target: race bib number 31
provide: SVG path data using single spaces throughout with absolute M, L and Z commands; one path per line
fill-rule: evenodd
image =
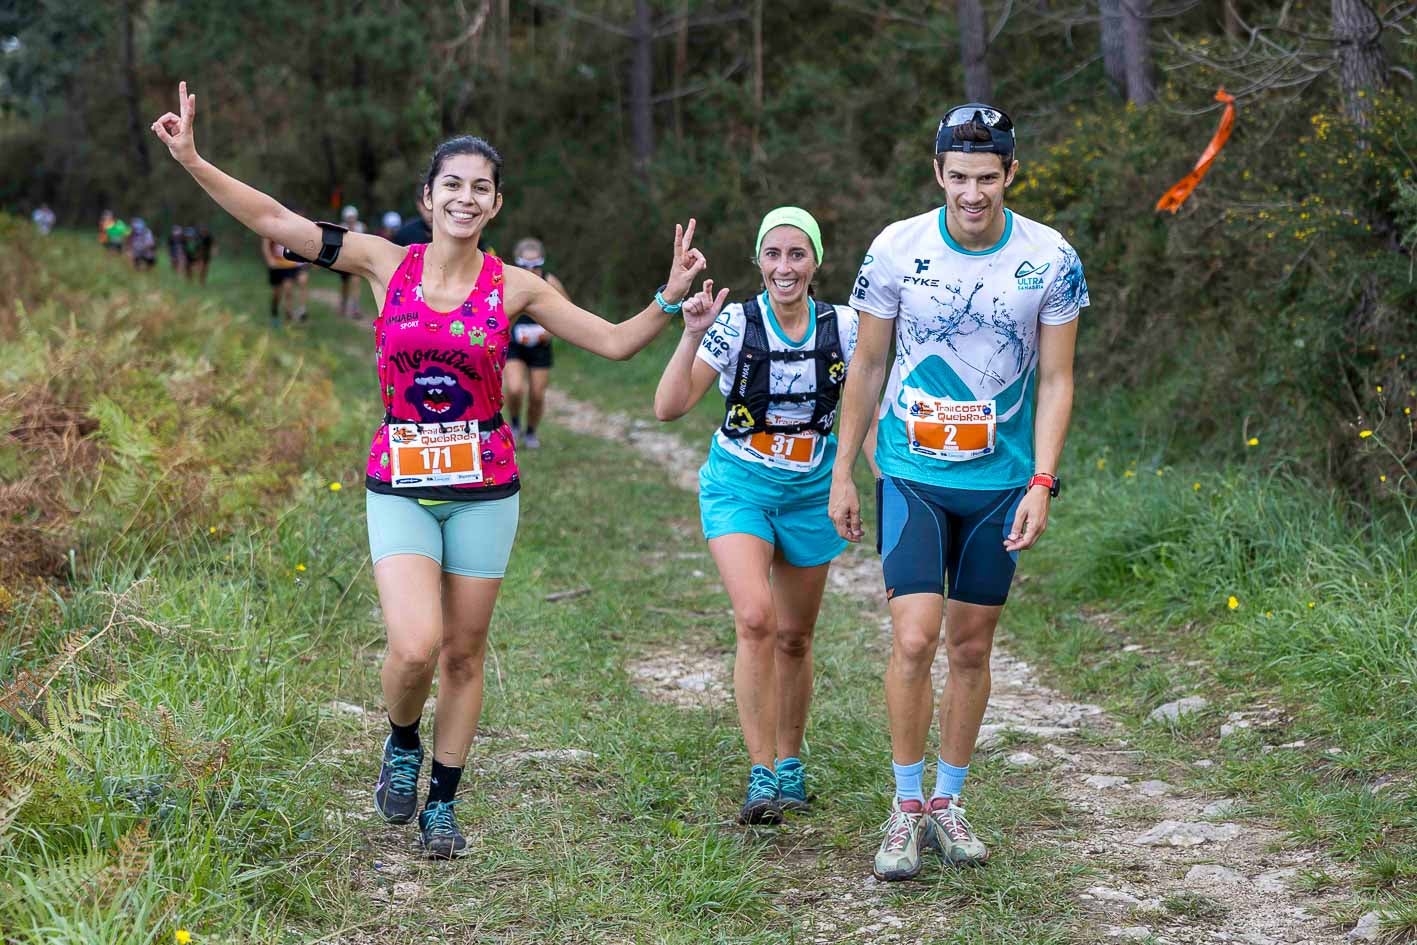
M 391 423 L 388 428 L 392 467 L 392 483 L 395 488 L 459 485 L 482 482 L 479 429 L 476 421 L 444 424 Z
M 773 465 L 787 469 L 806 471 L 811 469 L 816 444 L 817 436 L 813 431 L 797 434 L 758 432 L 749 437 L 749 445 L 754 451 L 773 461 Z
M 910 404 L 906 425 L 910 451 L 915 454 L 946 461 L 965 461 L 991 454 L 995 449 L 996 417 L 994 400 L 971 402 L 931 399 L 914 399 Z

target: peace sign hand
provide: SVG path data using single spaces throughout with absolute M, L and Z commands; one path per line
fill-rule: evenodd
M 186 83 L 182 80 L 179 84 L 179 114 L 168 112 L 156 120 L 151 127 L 153 131 L 168 148 L 171 156 L 183 165 L 189 165 L 199 160 L 195 145 L 193 123 L 196 112 L 196 94 L 188 95 Z
M 731 290 L 724 288 L 715 296 L 713 292 L 714 281 L 709 279 L 704 281 L 701 291 L 684 300 L 681 312 L 683 317 L 685 330 L 696 335 L 703 335 L 717 318 Z
M 697 221 L 691 217 L 687 226 L 676 224 L 675 248 L 673 263 L 664 294 L 666 300 L 672 304 L 683 299 L 691 293 L 693 284 L 696 278 L 707 266 L 707 261 L 699 250 L 691 247 Z

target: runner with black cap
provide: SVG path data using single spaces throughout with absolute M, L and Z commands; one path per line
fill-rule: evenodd
M 685 331 L 656 388 L 655 411 L 660 420 L 673 420 L 687 413 L 715 383 L 725 398 L 724 416 L 698 478 L 702 528 L 734 610 L 737 642 L 734 669 L 735 699 L 750 763 L 740 823 L 777 824 L 785 811 L 806 811 L 810 804 L 801 752 L 813 685 L 812 642 L 830 563 L 846 547 L 827 514 L 837 401 L 856 345 L 857 316 L 850 308 L 818 302 L 809 292 L 824 254 L 818 221 L 800 207 L 780 207 L 766 214 L 759 228 L 755 257 L 764 288 L 759 294 L 724 307 L 728 289 L 714 295 L 712 280 L 685 302 Z M 693 318 L 706 310 L 713 318 L 706 331 Z
M 945 206 L 890 225 L 874 240 L 858 274 L 852 300 L 861 322 L 856 356 L 842 399 L 841 439 L 832 480 L 830 513 L 842 537 L 858 542 L 864 534 L 851 469 L 877 405 L 892 340 L 897 349 L 880 412 L 877 446 L 878 533 L 894 640 L 885 682 L 891 729 L 895 797 L 873 868 L 881 880 L 906 879 L 920 872 L 922 847 L 934 848 L 950 864 L 981 864 L 989 854 L 964 816 L 960 796 L 990 691 L 989 661 L 994 635 L 1020 552 L 1034 545 L 1046 526 L 1050 500 L 1059 494 L 1058 466 L 1072 407 L 1074 349 L 1080 310 L 1089 300 L 1078 254 L 1056 230 L 1007 210 L 1003 198 L 1018 169 L 1014 126 L 1008 115 L 991 105 L 972 103 L 948 111 L 937 128 L 934 177 L 945 192 Z M 924 747 L 931 721 L 933 665 L 943 620 L 949 671 L 940 704 L 940 743 L 935 791 L 927 801 L 922 788 Z

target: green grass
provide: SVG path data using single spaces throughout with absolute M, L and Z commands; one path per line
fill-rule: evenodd
M 144 282 L 78 244 L 46 262 L 50 304 L 19 332 L 25 343 L 118 306 L 140 318 L 171 311 L 122 337 L 147 375 L 109 369 L 70 389 L 77 404 L 100 389 L 133 405 L 123 431 L 99 431 L 105 445 L 151 438 L 158 454 L 186 441 L 207 477 L 228 474 L 215 456 L 242 433 L 243 401 L 202 401 L 214 418 L 207 437 L 185 440 L 160 392 L 179 361 L 206 355 L 219 379 L 254 362 L 298 374 L 325 392 L 309 401 L 330 413 L 302 455 L 308 468 L 226 491 L 225 518 L 179 489 L 115 540 L 127 519 L 95 468 L 75 469 L 67 500 L 87 509 L 66 583 L 9 586 L 0 606 L 0 686 L 50 677 L 59 701 L 46 705 L 21 692 L 0 719 L 0 921 L 7 944 L 164 942 L 184 928 L 199 942 L 385 941 L 443 933 L 455 941 L 797 942 L 871 923 L 863 885 L 887 801 L 885 722 L 879 680 L 885 651 L 876 615 L 833 595 L 819 629 L 818 693 L 805 756 L 824 810 L 781 831 L 746 832 L 732 824 L 747 768 L 730 708 L 680 708 L 653 701 L 633 686 L 626 664 L 680 646 L 722 661 L 734 638 L 725 598 L 698 536 L 695 500 L 626 449 L 549 426 L 546 448 L 526 458 L 522 529 L 492 631 L 483 735 L 473 750 L 460 809 L 477 855 L 451 865 L 412 856 L 412 829 L 374 824 L 368 794 L 382 733 L 377 674 L 384 639 L 367 562 L 358 476 L 374 402 L 364 329 L 328 318 L 273 334 L 265 325 L 260 266 L 219 257 L 205 294 L 162 275 Z M 885 891 L 877 907 L 905 922 L 903 935 L 957 943 L 1082 941 L 1069 889 L 1083 866 L 1031 839 L 1057 827 L 1062 812 L 1044 773 L 1021 775 L 988 758 L 978 764 L 971 801 L 996 857 L 988 871 L 930 871 L 919 881 Z M 526 761 L 519 752 L 565 747 L 592 753 L 573 762 Z M 547 604 L 547 592 L 587 585 L 590 595 Z M 345 713 L 334 700 L 368 707 L 364 715 Z
M 1118 401 L 1090 403 L 1083 392 L 1063 468 L 1064 496 L 1052 508 L 1049 531 L 1035 552 L 1025 555 L 1004 624 L 1004 639 L 1016 654 L 1043 668 L 1050 682 L 1077 696 L 1102 702 L 1127 725 L 1132 743 L 1156 769 L 1189 769 L 1195 789 L 1241 797 L 1256 815 L 1286 829 L 1292 843 L 1326 851 L 1359 871 L 1359 905 L 1390 908 L 1409 900 L 1417 856 L 1417 615 L 1417 530 L 1412 509 L 1390 504 L 1359 508 L 1329 490 L 1253 460 L 1246 464 L 1206 465 L 1201 457 L 1171 457 L 1168 437 L 1140 426 Z M 629 366 L 609 368 L 574 352 L 560 353 L 555 380 L 576 395 L 645 419 L 651 417 L 652 389 L 674 339 L 665 336 Z M 1145 724 L 1146 713 L 1165 701 L 1198 692 L 1212 701 L 1206 712 L 1172 727 Z M 711 393 L 694 413 L 676 426 L 690 448 L 702 451 L 721 415 L 721 400 Z M 1268 725 L 1221 740 L 1217 733 L 1228 712 L 1250 712 L 1262 704 L 1272 707 Z M 1188 765 L 1199 756 L 1217 762 L 1210 770 Z

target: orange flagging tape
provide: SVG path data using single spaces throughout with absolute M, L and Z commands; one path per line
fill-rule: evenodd
M 1215 93 L 1215 100 L 1225 103 L 1225 109 L 1216 132 L 1192 170 L 1165 193 L 1156 204 L 1156 211 L 1168 210 L 1174 214 L 1189 197 L 1206 174 L 1231 134 L 1235 119 L 1235 98 L 1222 88 Z

